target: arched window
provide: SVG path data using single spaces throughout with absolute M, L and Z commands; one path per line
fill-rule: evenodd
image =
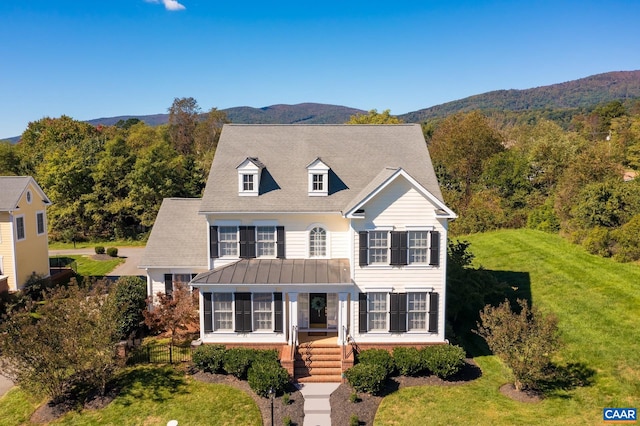
M 321 227 L 314 227 L 309 234 L 309 253 L 310 257 L 326 257 L 326 245 L 327 237 L 326 230 Z

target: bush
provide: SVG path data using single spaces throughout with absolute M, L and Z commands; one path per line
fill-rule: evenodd
M 359 423 L 359 418 L 357 415 L 353 414 L 350 418 L 350 426 L 359 426 L 360 422 Z
M 290 404 L 290 393 L 286 392 L 282 395 L 282 402 L 285 406 Z
M 95 250 L 95 253 L 99 255 L 101 254 L 105 254 L 105 247 L 103 246 L 96 246 L 94 250 Z
M 437 345 L 433 346 L 427 346 L 420 351 L 423 364 L 431 373 L 441 378 L 445 379 L 457 373 L 464 364 L 465 352 L 463 348 L 453 345 Z
M 276 350 L 265 350 L 251 349 L 252 354 L 251 358 L 251 362 L 279 362 L 279 358 L 278 354 Z
M 146 307 L 147 289 L 145 280 L 141 278 L 133 276 L 122 276 L 117 280 L 115 290 L 115 302 L 118 309 L 118 339 L 127 339 L 139 330 L 144 322 L 144 317 L 143 313 Z
M 372 394 L 376 394 L 380 392 L 388 375 L 385 367 L 379 364 L 371 363 L 361 363 L 350 368 L 345 371 L 345 376 L 350 385 L 358 392 L 364 392 Z
M 476 333 L 485 339 L 491 351 L 504 361 L 511 369 L 515 378 L 514 386 L 518 390 L 525 388 L 536 388 L 547 378 L 552 356 L 557 349 L 560 342 L 558 335 L 557 318 L 550 316 L 543 316 L 537 309 L 529 307 L 526 301 L 518 299 L 520 313 L 513 312 L 507 299 L 497 307 L 487 305 L 481 313 L 481 322 Z
M 612 242 L 607 228 L 599 226 L 596 226 L 590 230 L 582 242 L 583 247 L 590 253 L 605 257 L 611 257 L 612 254 L 611 250 Z
M 395 370 L 394 360 L 391 355 L 387 350 L 381 349 L 368 349 L 360 352 L 357 357 L 359 363 L 366 364 L 376 364 L 382 366 L 386 372 L 386 376 L 391 375 Z
M 290 426 L 292 425 L 292 421 L 290 416 L 285 416 L 283 419 L 283 425 L 286 426 Z
M 193 352 L 192 360 L 195 366 L 200 370 L 212 373 L 216 373 L 221 371 L 226 349 L 224 345 L 201 345 Z
M 110 257 L 117 257 L 118 255 L 118 249 L 115 247 L 110 247 L 106 249 L 107 253 Z
M 276 394 L 284 391 L 289 383 L 289 376 L 287 371 L 277 362 L 260 360 L 251 364 L 247 374 L 249 386 L 257 394 L 265 398 L 269 396 L 269 392 L 272 388 Z
M 247 372 L 254 358 L 254 350 L 245 348 L 232 348 L 225 351 L 223 362 L 223 368 L 226 373 L 234 376 L 240 379 L 246 378 Z
M 407 376 L 415 376 L 421 373 L 424 369 L 420 352 L 417 348 L 409 347 L 397 347 L 393 349 L 393 356 L 394 362 L 399 374 Z

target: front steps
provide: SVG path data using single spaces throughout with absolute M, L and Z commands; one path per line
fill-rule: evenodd
M 342 348 L 334 343 L 312 342 L 306 342 L 299 345 L 296 350 L 294 361 L 294 379 L 301 383 L 338 383 L 342 382 Z

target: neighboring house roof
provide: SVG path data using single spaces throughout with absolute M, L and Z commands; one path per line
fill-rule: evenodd
M 36 189 L 45 204 L 51 204 L 51 202 L 37 183 L 31 176 L 0 176 L 0 211 L 11 211 L 16 210 L 20 199 L 30 183 L 32 183 Z
M 271 212 L 344 212 L 359 201 L 354 198 L 369 189 L 374 181 L 379 182 L 394 172 L 386 168 L 402 169 L 438 200 L 443 200 L 420 124 L 380 125 L 230 125 L 224 126 L 211 169 L 200 209 L 200 213 Z M 261 181 L 261 194 L 257 197 L 243 197 L 238 195 L 238 172 L 236 168 L 246 157 L 257 158 L 265 166 Z M 306 167 L 318 157 L 330 167 L 328 197 L 310 197 L 308 193 L 308 171 Z
M 207 245 L 206 220 L 203 216 L 199 215 L 198 211 L 201 199 L 167 198 L 164 199 L 159 211 L 139 266 L 140 268 L 157 267 L 200 267 L 207 268 Z
M 242 259 L 242 260 L 217 268 L 211 271 L 200 274 L 192 280 L 191 284 L 195 286 L 206 284 L 340 284 L 351 283 L 349 263 L 349 259 Z

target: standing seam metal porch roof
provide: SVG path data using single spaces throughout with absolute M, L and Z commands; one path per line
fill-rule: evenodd
M 420 124 L 379 125 L 242 125 L 226 124 L 223 129 L 210 172 L 200 208 L 200 213 L 301 212 L 344 212 L 351 205 L 360 201 L 355 199 L 374 180 L 388 168 L 401 168 L 439 200 L 443 200 Z M 268 181 L 268 188 L 263 188 L 258 196 L 247 197 L 238 195 L 238 176 L 237 165 L 249 157 L 258 159 L 265 167 L 262 174 L 260 187 Z M 309 197 L 307 164 L 318 158 L 330 168 L 328 196 Z
M 195 286 L 209 284 L 229 284 L 242 285 L 267 284 L 351 284 L 349 259 L 243 259 L 238 261 L 198 275 L 190 283 Z

